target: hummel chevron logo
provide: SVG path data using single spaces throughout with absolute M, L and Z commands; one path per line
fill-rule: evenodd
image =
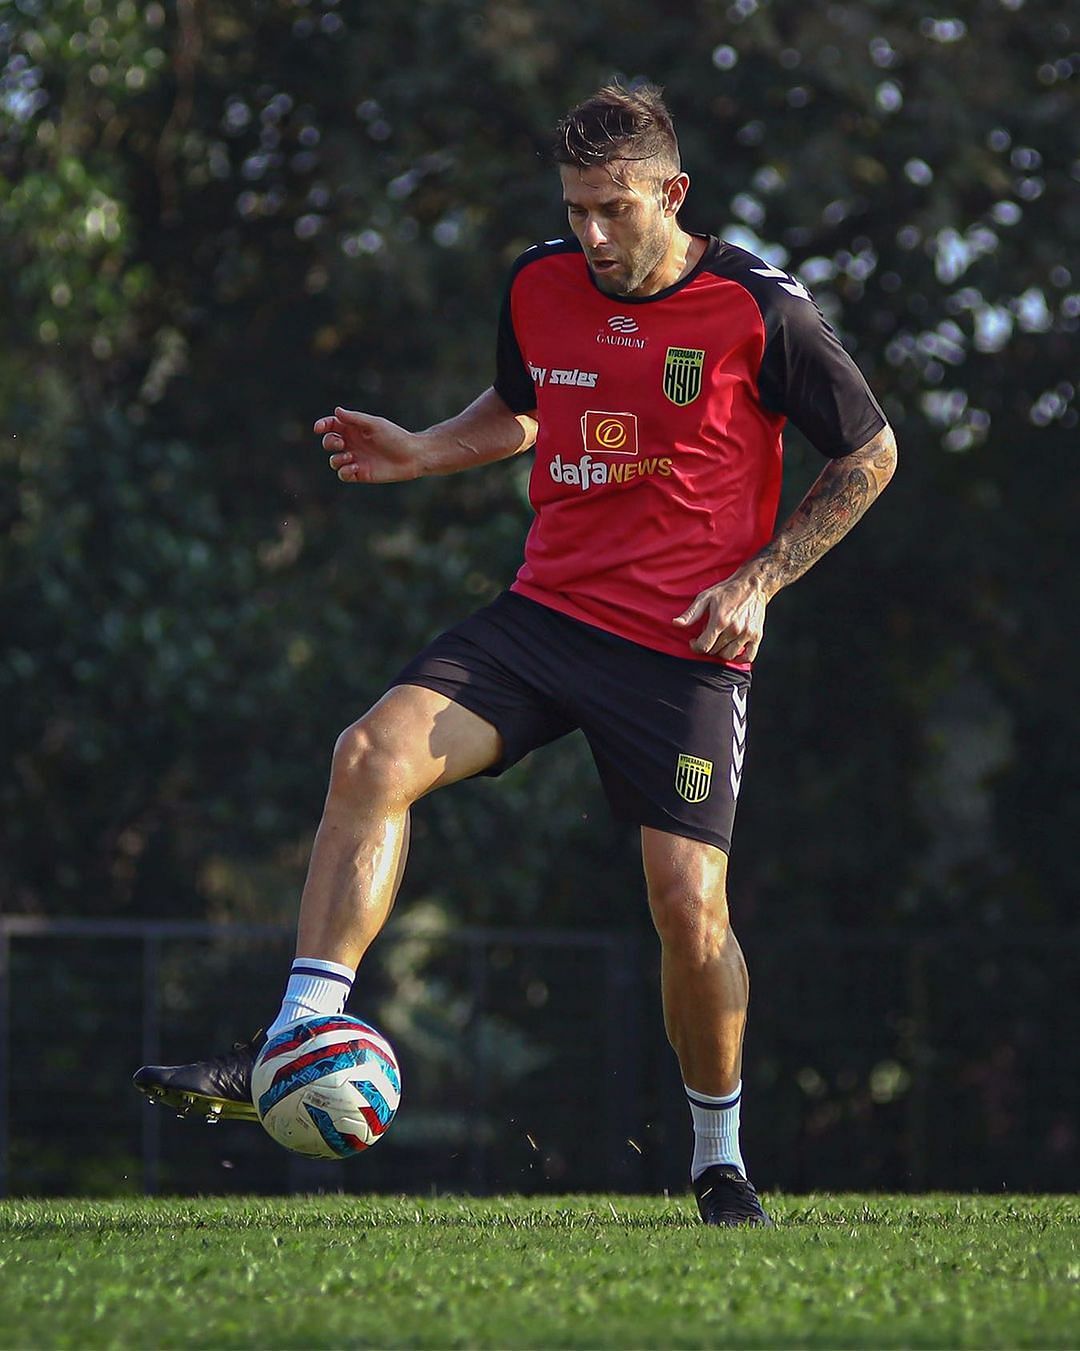
M 746 749 L 747 725 L 747 707 L 748 691 L 745 689 L 732 691 L 733 708 L 731 764 L 729 774 L 729 778 L 733 799 L 737 799 L 741 783 L 741 778 Z
M 751 269 L 752 273 L 767 279 L 776 279 L 782 289 L 795 297 L 811 301 L 811 295 L 802 284 L 794 277 L 781 269 L 767 265 L 766 267 Z

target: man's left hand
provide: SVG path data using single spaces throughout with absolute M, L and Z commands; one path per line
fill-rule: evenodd
M 738 570 L 728 578 L 702 591 L 685 611 L 673 620 L 676 627 L 685 628 L 704 618 L 706 622 L 700 633 L 689 644 L 694 652 L 730 661 L 753 662 L 763 637 L 765 609 L 770 598 L 758 578 Z

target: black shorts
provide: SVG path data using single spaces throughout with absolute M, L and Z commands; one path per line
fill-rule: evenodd
M 417 685 L 442 694 L 491 723 L 501 735 L 504 754 L 485 774 L 497 776 L 534 749 L 579 728 L 588 740 L 610 806 L 618 819 L 703 841 L 729 851 L 746 741 L 750 674 L 719 665 L 661 653 L 575 620 L 514 593 L 507 593 L 436 639 L 397 675 L 392 685 Z

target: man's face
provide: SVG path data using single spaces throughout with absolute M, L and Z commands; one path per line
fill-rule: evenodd
M 650 278 L 665 264 L 675 230 L 675 212 L 684 192 L 677 192 L 673 210 L 671 189 L 683 176 L 661 182 L 655 178 L 633 174 L 634 165 L 617 163 L 584 169 L 560 165 L 560 174 L 570 226 L 583 249 L 597 286 L 608 294 L 626 296 L 651 293 Z

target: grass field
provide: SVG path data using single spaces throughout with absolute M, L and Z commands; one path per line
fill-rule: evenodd
M 888 1197 L 769 1198 L 778 1227 L 771 1231 L 716 1231 L 698 1226 L 688 1198 L 599 1197 L 462 1199 L 361 1198 L 334 1195 L 285 1199 L 90 1201 L 11 1201 L 0 1204 L 0 1345 L 7 1347 L 795 1347 L 1080 1347 L 1080 1202 L 1076 1198 Z

